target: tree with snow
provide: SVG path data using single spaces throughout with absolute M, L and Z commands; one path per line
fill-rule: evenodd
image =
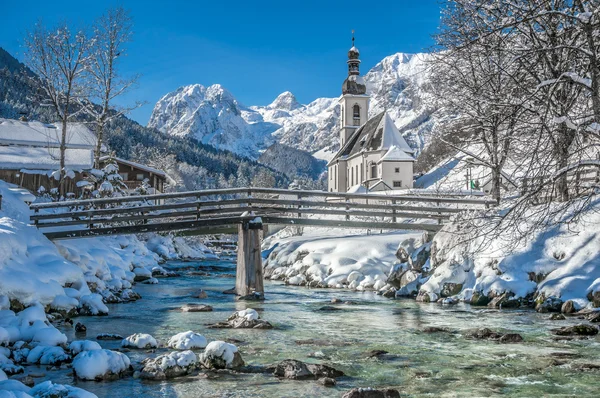
M 110 9 L 95 22 L 91 40 L 89 64 L 86 70 L 86 76 L 89 82 L 89 96 L 85 108 L 88 114 L 92 117 L 95 128 L 97 139 L 95 154 L 96 167 L 99 168 L 99 161 L 104 140 L 104 132 L 108 123 L 142 105 L 138 103 L 129 107 L 117 107 L 113 100 L 125 93 L 136 84 L 139 76 L 135 75 L 129 78 L 122 77 L 118 71 L 119 62 L 126 54 L 126 44 L 131 41 L 132 31 L 132 22 L 128 11 L 121 7 Z
M 66 23 L 60 24 L 48 30 L 40 21 L 27 35 L 24 42 L 26 50 L 26 62 L 28 66 L 38 77 L 30 77 L 38 81 L 43 97 L 42 101 L 44 105 L 52 107 L 58 117 L 61 127 L 59 140 L 60 158 L 59 183 L 61 197 L 65 194 L 65 186 L 64 181 L 66 177 L 65 161 L 66 145 L 68 141 L 67 130 L 68 123 L 77 117 L 81 109 L 78 105 L 83 101 L 88 92 L 83 75 L 89 63 L 89 53 L 90 41 L 83 30 L 73 32 Z

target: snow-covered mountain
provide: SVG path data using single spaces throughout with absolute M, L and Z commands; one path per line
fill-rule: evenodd
M 226 149 L 255 159 L 263 149 L 276 142 L 313 153 L 316 157 L 327 159 L 338 150 L 338 133 L 337 128 L 340 115 L 338 98 L 319 98 L 306 105 L 300 104 L 291 92 L 283 92 L 268 106 L 244 106 L 237 101 L 234 96 L 220 85 L 204 86 L 197 84 L 182 87 L 160 99 L 154 109 L 148 125 L 170 134 L 181 136 L 190 136 L 221 149 Z M 419 152 L 427 145 L 429 137 L 438 117 L 430 93 L 430 79 L 426 67 L 427 54 L 407 54 L 399 53 L 385 58 L 371 69 L 365 76 L 368 92 L 371 96 L 370 116 L 386 109 L 409 143 Z

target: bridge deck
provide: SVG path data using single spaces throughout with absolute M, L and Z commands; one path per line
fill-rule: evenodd
M 115 198 L 109 198 L 33 204 L 31 221 L 51 239 L 63 239 L 103 235 L 177 231 L 187 234 L 214 234 L 222 232 L 235 232 L 239 224 L 259 216 L 264 224 L 274 224 L 347 228 L 437 231 L 454 213 L 488 206 L 496 202 L 485 199 L 427 196 L 352 194 L 258 188 L 237 188 Z

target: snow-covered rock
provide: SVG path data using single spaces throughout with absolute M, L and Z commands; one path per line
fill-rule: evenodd
M 40 329 L 33 335 L 32 342 L 40 345 L 53 346 L 61 345 L 67 343 L 67 337 L 57 329 L 53 327 L 46 328 Z
M 206 346 L 205 351 L 200 356 L 199 361 L 205 368 L 214 369 L 236 368 L 244 365 L 244 362 L 241 357 L 236 346 L 232 344 L 221 341 L 213 341 Z
M 31 389 L 19 381 L 10 379 L 3 379 L 0 372 L 0 397 L 5 398 L 30 398 L 32 397 L 29 393 Z
M 143 361 L 143 367 L 140 373 L 140 377 L 144 379 L 160 380 L 187 375 L 197 367 L 197 358 L 193 351 L 187 350 L 186 351 L 176 352 L 172 352 L 168 354 L 161 355 L 155 358 L 148 358 Z
M 28 393 L 33 397 L 48 398 L 60 397 L 71 398 L 97 398 L 96 395 L 80 388 L 67 385 L 56 384 L 50 381 L 47 381 L 40 383 L 30 389 Z
M 167 345 L 172 348 L 179 350 L 188 350 L 201 348 L 205 348 L 207 345 L 207 341 L 205 337 L 200 334 L 190 331 L 179 333 L 170 338 Z
M 39 345 L 31 349 L 27 357 L 27 362 L 32 364 L 49 365 L 58 365 L 62 363 L 67 362 L 71 360 L 71 356 L 65 352 L 62 347 L 52 346 L 45 346 Z
M 130 360 L 125 354 L 104 349 L 99 350 L 85 351 L 78 354 L 73 361 L 74 374 L 78 378 L 86 380 L 109 380 L 119 378 L 131 370 L 130 366 L 131 364 Z
M 122 347 L 131 348 L 143 349 L 156 348 L 158 347 L 158 343 L 156 339 L 152 336 L 148 334 L 141 333 L 137 333 L 127 337 L 122 341 L 121 345 Z
M 75 356 L 81 352 L 85 351 L 98 350 L 103 348 L 96 342 L 88 340 L 77 340 L 69 343 L 69 350 L 71 354 Z
M 239 311 L 238 311 L 229 319 L 238 318 L 242 318 L 248 321 L 257 320 L 259 319 L 259 315 L 257 311 L 253 309 L 249 308 L 247 309 Z

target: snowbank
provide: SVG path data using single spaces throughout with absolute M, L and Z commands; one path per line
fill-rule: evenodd
M 205 348 L 207 344 L 207 341 L 205 337 L 197 333 L 190 331 L 179 333 L 170 338 L 168 342 L 168 346 L 175 349 L 180 350 L 188 350 L 196 348 Z
M 448 283 L 461 288 L 458 297 L 469 301 L 474 294 L 496 296 L 506 292 L 516 298 L 531 297 L 543 298 L 556 297 L 563 301 L 573 300 L 577 307 L 591 306 L 594 293 L 600 291 L 600 218 L 600 199 L 591 202 L 587 212 L 569 224 L 549 225 L 531 234 L 515 245 L 508 234 L 476 236 L 473 230 L 466 229 L 461 218 L 443 228 L 436 236 L 433 243 L 432 260 L 434 270 L 430 278 L 421 288 L 421 292 L 440 294 Z M 533 214 L 540 209 L 532 209 L 530 214 L 518 219 L 520 230 L 526 230 L 535 219 Z M 478 223 L 491 222 L 482 217 Z M 572 214 L 563 214 L 564 219 L 568 219 Z
M 149 250 L 150 250 L 165 260 L 182 259 L 196 259 L 217 258 L 210 249 L 200 242 L 196 240 L 187 239 L 182 237 L 163 236 L 152 234 L 146 244 Z
M 51 304 L 56 296 L 66 296 L 63 286 L 68 284 L 74 289 L 89 293 L 82 271 L 75 265 L 64 258 L 50 241 L 35 227 L 28 225 L 29 219 L 29 210 L 27 206 L 9 184 L 0 180 L 0 194 L 2 194 L 2 210 L 0 210 L 0 258 L 0 296 L 3 295 L 27 305 L 37 302 L 44 304 Z
M 385 286 L 388 272 L 397 261 L 396 252 L 402 242 L 411 239 L 420 239 L 422 234 L 396 232 L 392 233 L 368 235 L 355 235 L 339 237 L 324 236 L 309 236 L 291 237 L 278 240 L 271 240 L 267 246 L 263 246 L 263 256 L 268 256 L 264 263 L 265 278 L 285 280 L 289 284 L 340 288 L 347 287 L 358 290 L 371 289 L 379 289 Z

